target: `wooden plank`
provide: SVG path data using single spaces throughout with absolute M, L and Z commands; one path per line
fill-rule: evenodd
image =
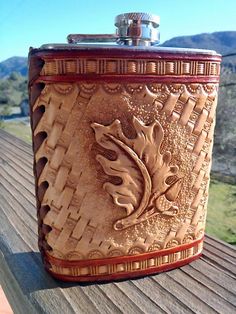
M 21 184 L 23 188 L 29 192 L 32 196 L 34 199 L 35 197 L 35 191 L 34 186 L 32 183 L 32 173 L 31 176 L 31 181 L 25 176 L 23 170 L 22 172 L 20 168 L 16 169 L 12 167 L 12 166 L 9 162 L 5 164 L 4 167 L 3 171 L 4 171 L 8 180 L 8 176 L 18 182 L 21 180 Z
M 32 173 L 32 155 L 30 146 L 10 135 L 0 131 L 0 266 L 0 280 L 9 301 L 15 313 L 58 313 L 59 308 L 61 313 L 217 313 L 234 313 L 236 304 L 236 269 L 235 265 L 236 249 L 211 237 L 206 237 L 204 253 L 200 259 L 179 269 L 149 277 L 120 282 L 100 284 L 87 284 L 65 283 L 55 280 L 45 272 L 37 246 L 37 224 L 34 191 L 34 179 Z
M 2 182 L 1 180 L 2 185 L 8 187 L 8 190 L 13 191 L 14 191 L 14 194 L 19 196 L 20 198 L 24 200 L 25 203 L 30 203 L 35 206 L 36 201 L 34 196 L 33 193 L 29 192 L 29 190 L 22 185 L 19 184 L 19 180 L 18 182 L 13 176 L 8 175 L 8 173 L 4 170 L 6 169 L 1 169 L 1 176 Z
M 4 258 L 2 253 L 0 251 L 0 266 L 1 264 L 0 272 L 1 284 L 4 288 L 4 291 L 9 303 L 10 303 L 12 309 L 13 309 L 14 313 L 18 313 L 23 314 L 27 312 L 28 313 L 37 313 L 37 312 L 33 306 L 28 298 L 25 298 L 22 292 L 21 288 L 17 283 L 14 276 L 13 275 L 11 270 L 3 259 Z
M 23 152 L 29 155 L 33 156 L 32 148 L 31 144 L 27 143 L 21 139 L 18 138 L 5 131 L 1 129 L 0 132 L 0 138 L 5 142 L 7 142 L 15 147 L 16 147 L 20 150 L 25 151 Z
M 191 294 L 197 297 L 201 300 L 202 304 L 204 303 L 208 305 L 211 310 L 204 311 L 202 312 L 213 313 L 218 312 L 219 314 L 222 310 L 223 313 L 229 313 L 233 312 L 234 306 L 228 302 L 229 301 L 221 297 L 220 292 L 215 292 L 217 291 L 209 288 L 208 283 L 204 284 L 199 277 L 192 278 L 191 273 L 189 270 L 182 269 L 178 269 L 171 273 L 172 280 L 173 279 L 174 279 L 179 283 L 187 290 L 191 291 Z
M 12 153 L 14 157 L 18 158 L 23 164 L 24 165 L 27 167 L 32 164 L 32 157 L 24 152 L 22 149 L 20 152 L 20 150 L 9 143 L 4 141 L 5 142 L 1 142 L 1 150 L 2 150 L 6 152 L 10 152 Z
M 27 243 L 36 249 L 37 249 L 37 226 L 36 222 L 32 223 L 32 221 L 28 215 L 22 215 L 22 210 L 21 208 L 19 214 L 18 212 L 19 206 L 14 207 L 14 208 L 8 205 L 8 203 L 4 197 L 5 196 L 1 196 L 0 200 L 0 204 L 2 212 L 6 215 L 11 222 L 13 227 L 14 227 L 15 232 L 18 232 L 24 239 Z M 14 210 L 15 207 L 15 212 Z
M 195 313 L 199 312 L 200 313 L 214 313 L 214 312 L 211 306 L 210 307 L 208 303 L 202 301 L 201 297 L 197 294 L 196 294 L 190 289 L 186 288 L 184 278 L 181 273 L 180 275 L 178 269 L 176 269 L 166 275 L 165 279 L 159 280 L 158 276 L 154 276 L 153 279 L 164 287 L 169 293 L 173 295 L 178 299 L 182 301 L 189 309 L 189 312 Z
M 129 298 L 129 299 L 133 300 L 144 313 L 167 313 L 162 308 L 160 304 L 156 304 L 153 299 L 151 294 L 147 295 L 143 294 L 143 292 L 131 281 L 123 281 L 122 284 L 118 283 L 115 283 Z
M 216 294 L 228 302 L 229 301 L 232 305 L 236 306 L 236 300 L 235 296 L 236 292 L 235 281 L 233 280 L 225 274 L 224 273 L 219 275 L 219 272 L 215 271 L 215 272 L 218 276 L 217 277 L 221 277 L 221 279 L 215 280 L 212 279 L 212 275 L 206 272 L 207 273 L 203 273 L 200 271 L 204 268 L 202 266 L 203 262 L 201 260 L 200 263 L 200 270 L 195 266 L 196 262 L 189 265 L 185 265 L 187 266 L 181 270 L 186 273 L 189 276 L 198 282 L 205 285 L 205 286 Z M 213 272 L 212 267 L 210 270 Z
M 142 278 L 133 283 L 147 296 L 151 296 L 153 301 L 162 308 L 165 312 L 170 313 L 182 313 L 180 314 L 189 313 L 194 313 L 190 308 L 184 301 L 183 298 L 178 299 L 178 296 L 176 296 L 176 290 L 173 295 L 168 289 L 170 284 L 164 282 L 168 281 L 167 274 L 163 273 L 155 276 Z M 156 276 L 156 280 L 152 279 Z
M 31 164 L 26 166 L 23 165 L 20 159 L 19 161 L 11 152 L 6 152 L 4 149 L 4 152 L 1 152 L 1 158 L 8 161 L 5 163 L 7 164 L 12 167 L 12 168 L 23 176 L 28 180 L 30 186 L 32 183 L 32 178 L 33 172 Z
M 75 313 L 77 310 L 81 312 L 86 311 L 88 313 L 99 313 L 90 300 L 86 295 L 80 291 L 73 299 L 71 296 L 71 290 L 69 294 L 67 288 L 71 286 L 69 284 L 63 289 L 60 288 L 60 283 L 56 281 L 44 271 L 39 252 L 35 248 L 36 243 L 31 247 L 26 243 L 25 238 L 16 233 L 14 227 L 0 209 L 0 226 L 4 236 L 0 236 L 0 245 L 2 256 L 0 271 L 0 277 L 1 283 L 11 305 L 13 309 L 14 313 L 58 313 L 58 308 L 63 313 Z M 76 302 L 79 297 L 81 303 Z M 71 289 L 76 289 L 76 287 Z
M 214 246 L 210 245 L 207 243 L 205 243 L 204 250 L 205 248 L 205 252 L 209 252 L 209 254 L 214 255 L 219 258 L 225 261 L 225 262 L 233 265 L 236 266 L 236 256 L 233 254 L 228 254 L 226 253 L 222 250 Z
M 99 285 L 99 287 L 108 298 L 114 303 L 121 313 L 127 312 L 128 313 L 138 314 L 139 313 L 143 313 L 143 311 L 135 304 L 135 300 L 130 299 L 120 288 L 119 290 L 119 285 L 115 285 L 111 283 L 112 284 L 109 284 Z
M 216 266 L 219 270 L 223 271 L 222 270 L 228 274 L 233 278 L 235 278 L 235 268 L 236 268 L 234 264 L 222 258 L 222 259 L 218 256 L 215 254 L 213 254 L 205 249 L 203 252 L 203 254 L 204 260 L 210 264 L 214 265 L 215 268 Z
M 236 253 L 235 246 L 233 246 L 219 239 L 214 238 L 211 236 L 207 235 L 206 239 L 205 240 L 205 245 L 211 246 L 217 248 L 219 251 L 224 252 L 229 256 L 233 256 L 231 257 L 236 258 Z
M 61 282 L 60 287 L 68 292 L 68 288 L 71 292 L 67 294 L 71 299 L 75 313 L 79 303 L 80 304 L 86 302 L 88 303 L 83 305 L 83 309 L 85 309 L 90 313 L 94 310 L 94 313 L 121 313 L 114 303 L 102 292 L 98 285 L 65 283 Z M 85 311 L 81 311 L 82 314 Z
M 191 267 L 195 269 L 199 272 L 199 275 L 202 274 L 207 278 L 208 278 L 217 284 L 217 287 L 222 287 L 236 295 L 236 292 L 235 279 L 230 276 L 222 270 L 218 271 L 220 270 L 212 264 L 209 264 L 203 257 L 193 263 L 191 263 Z

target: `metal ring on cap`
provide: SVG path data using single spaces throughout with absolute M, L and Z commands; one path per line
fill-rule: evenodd
M 132 13 L 124 13 L 116 16 L 115 19 L 115 26 L 119 26 L 116 24 L 120 24 L 121 21 L 126 20 L 136 20 L 152 22 L 157 25 L 157 27 L 159 26 L 160 22 L 160 18 L 159 16 L 147 13 L 139 13 L 136 12 Z
M 144 13 L 124 13 L 116 16 L 115 21 L 115 25 L 117 28 L 118 43 L 125 45 L 131 45 L 138 46 L 142 45 L 147 46 L 154 45 L 158 44 L 160 40 L 160 36 L 158 28 L 160 21 L 160 17 L 152 14 Z

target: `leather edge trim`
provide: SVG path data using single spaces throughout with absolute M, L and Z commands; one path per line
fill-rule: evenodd
M 46 269 L 53 277 L 59 280 L 65 281 L 76 282 L 94 282 L 96 281 L 103 282 L 111 280 L 116 280 L 129 279 L 141 277 L 149 275 L 153 275 L 159 273 L 171 270 L 185 265 L 199 258 L 203 254 L 200 252 L 198 254 L 188 258 L 178 261 L 165 265 L 163 265 L 142 270 L 129 272 L 116 273 L 104 275 L 95 275 L 75 276 L 58 274 L 54 272 L 49 269 Z
M 172 82 L 179 83 L 219 83 L 219 76 L 174 76 L 169 75 L 163 76 L 159 75 L 155 76 L 149 75 L 144 76 L 142 75 L 134 75 L 136 76 L 130 75 L 95 75 L 97 74 L 87 75 L 59 75 L 43 76 L 39 76 L 35 81 L 30 83 L 41 83 L 74 82 L 84 81 L 89 82 L 101 81 L 104 82 L 122 82 L 143 83 L 147 82 L 152 83 L 152 82 L 159 83 L 157 82 L 174 83 Z
M 115 257 L 111 257 L 99 259 L 74 260 L 73 261 L 63 260 L 52 256 L 47 252 L 45 252 L 45 256 L 50 264 L 52 263 L 57 266 L 70 268 L 75 266 L 79 267 L 93 265 L 99 266 L 100 265 L 109 264 L 113 264 L 125 262 L 131 262 L 143 260 L 145 259 L 159 257 L 167 255 L 173 253 L 180 252 L 193 247 L 199 244 L 203 241 L 205 237 L 203 235 L 203 237 L 197 240 L 171 248 L 146 253 L 134 255 L 128 255 Z

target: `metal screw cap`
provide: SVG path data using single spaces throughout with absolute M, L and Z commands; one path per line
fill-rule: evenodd
M 115 25 L 117 28 L 117 34 L 119 38 L 118 43 L 126 45 L 145 45 L 143 46 L 155 45 L 159 43 L 159 37 L 160 37 L 158 28 L 160 21 L 160 17 L 152 14 L 144 13 L 124 13 L 116 16 L 115 21 Z

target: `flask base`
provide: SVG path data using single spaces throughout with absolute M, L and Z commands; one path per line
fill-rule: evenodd
M 44 259 L 46 270 L 55 278 L 63 281 L 84 282 L 108 281 L 135 278 L 158 273 L 180 267 L 197 259 L 201 256 L 203 245 L 203 237 L 193 242 L 170 248 L 158 251 L 150 252 L 142 254 L 129 256 L 123 256 L 99 259 L 81 260 L 75 260 L 71 261 L 59 259 L 51 256 L 46 252 L 44 256 Z

